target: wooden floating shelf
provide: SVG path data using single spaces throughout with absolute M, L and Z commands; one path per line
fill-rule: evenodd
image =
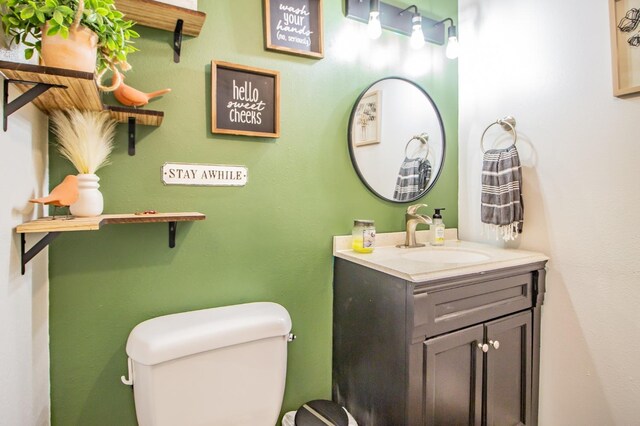
M 73 217 L 67 220 L 60 218 L 55 220 L 50 217 L 45 217 L 16 226 L 16 233 L 35 233 L 58 232 L 83 231 L 90 231 L 99 230 L 103 225 L 112 224 L 151 223 L 181 222 L 186 221 L 195 221 L 207 219 L 205 214 L 194 212 L 183 212 L 179 213 L 164 213 L 137 215 L 135 214 L 106 214 L 90 218 Z
M 28 64 L 0 61 L 0 71 L 7 79 L 61 86 L 65 87 L 52 87 L 31 101 L 42 111 L 48 114 L 55 110 L 61 110 L 76 109 L 86 111 L 99 111 L 108 110 L 113 118 L 119 122 L 126 123 L 130 117 L 135 118 L 138 124 L 158 126 L 162 123 L 164 113 L 160 111 L 147 110 L 125 107 L 104 105 L 97 87 L 94 74 L 85 72 Z M 31 89 L 32 85 L 15 83 L 19 90 L 24 93 Z
M 93 73 L 27 64 L 0 61 L 0 70 L 5 77 L 12 80 L 19 80 L 31 82 L 60 85 L 67 88 L 53 87 L 33 100 L 34 104 L 42 111 L 46 113 L 56 110 L 77 109 L 91 111 L 101 111 L 103 106 Z M 25 84 L 15 84 L 23 93 L 29 90 L 32 86 Z
M 173 32 L 176 26 L 176 21 L 183 20 L 183 26 L 182 33 L 189 36 L 197 37 L 200 33 L 206 19 L 206 13 L 151 0 L 115 0 L 116 7 L 120 12 L 124 13 L 126 18 L 135 21 L 137 24 L 149 27 Z
M 16 232 L 21 234 L 21 273 L 25 275 L 26 264 L 52 241 L 63 232 L 84 231 L 92 231 L 99 230 L 103 225 L 110 224 L 160 223 L 169 223 L 169 248 L 175 247 L 175 238 L 178 222 L 205 220 L 205 214 L 194 212 L 182 212 L 177 213 L 133 214 L 108 214 L 87 218 L 73 217 L 69 219 L 45 217 L 17 226 Z M 44 233 L 47 234 L 27 251 L 25 233 Z
M 137 124 L 159 127 L 163 123 L 164 113 L 160 111 L 137 109 L 136 108 L 105 105 L 104 109 L 109 111 L 112 118 L 121 123 L 127 123 L 129 118 L 135 118 Z

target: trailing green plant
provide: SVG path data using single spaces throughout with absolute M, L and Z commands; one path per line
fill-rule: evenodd
M 79 23 L 96 33 L 98 37 L 98 55 L 96 70 L 101 72 L 108 68 L 113 68 L 119 64 L 123 70 L 128 70 L 127 55 L 137 50 L 132 44 L 134 39 L 140 36 L 132 28 L 135 22 L 123 19 L 124 15 L 116 9 L 113 0 L 48 0 L 0 0 L 0 12 L 2 16 L 1 20 L 4 32 L 13 42 L 22 44 L 26 46 L 25 55 L 26 59 L 30 59 L 36 51 L 40 52 L 42 32 L 48 22 L 47 35 L 53 35 L 60 34 L 64 39 L 68 37 L 70 28 L 73 26 L 78 8 L 84 6 Z

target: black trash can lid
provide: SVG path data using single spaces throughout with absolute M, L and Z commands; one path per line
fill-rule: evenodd
M 295 426 L 348 426 L 348 418 L 344 409 L 335 402 L 327 400 L 313 400 L 302 405 L 297 411 L 295 417 Z

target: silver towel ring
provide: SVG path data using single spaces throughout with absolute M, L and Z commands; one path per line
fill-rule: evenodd
M 481 144 L 481 151 L 486 154 L 486 150 L 484 148 L 484 143 L 483 143 L 486 132 L 493 126 L 497 124 L 501 125 L 504 130 L 512 132 L 514 140 L 513 141 L 513 145 L 515 145 L 517 141 L 518 136 L 516 130 L 515 131 L 516 122 L 515 118 L 511 116 L 507 116 L 494 122 L 489 125 L 484 131 L 481 137 L 480 146 Z
M 412 141 L 417 140 L 419 141 L 426 146 L 427 150 L 427 151 L 424 157 L 426 159 L 429 154 L 429 143 L 428 145 L 429 138 L 428 134 L 424 133 L 422 133 L 422 134 L 414 136 L 408 141 L 405 147 L 405 158 L 409 158 L 407 150 Z

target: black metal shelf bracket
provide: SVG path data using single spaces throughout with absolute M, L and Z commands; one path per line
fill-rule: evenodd
M 177 223 L 176 221 L 172 221 L 168 223 L 169 227 L 169 248 L 174 248 L 175 246 L 175 240 L 177 228 Z
M 183 34 L 182 34 L 184 22 L 182 19 L 177 19 L 176 26 L 174 32 L 173 51 L 174 49 L 174 62 L 179 64 L 180 60 L 181 50 Z
M 26 264 L 32 259 L 41 251 L 49 245 L 51 241 L 60 235 L 60 232 L 49 232 L 42 239 L 32 246 L 33 247 L 26 252 L 26 238 L 25 233 L 21 233 L 21 274 L 24 275 L 26 270 Z
M 135 156 L 136 134 L 136 117 L 128 117 L 128 154 L 131 156 Z
M 66 89 L 67 87 L 63 85 L 52 84 L 12 79 L 4 79 L 3 112 L 3 129 L 6 133 L 8 126 L 8 117 L 13 113 L 17 111 L 51 88 L 62 88 Z M 25 92 L 9 103 L 9 83 L 34 85 L 34 87 Z

